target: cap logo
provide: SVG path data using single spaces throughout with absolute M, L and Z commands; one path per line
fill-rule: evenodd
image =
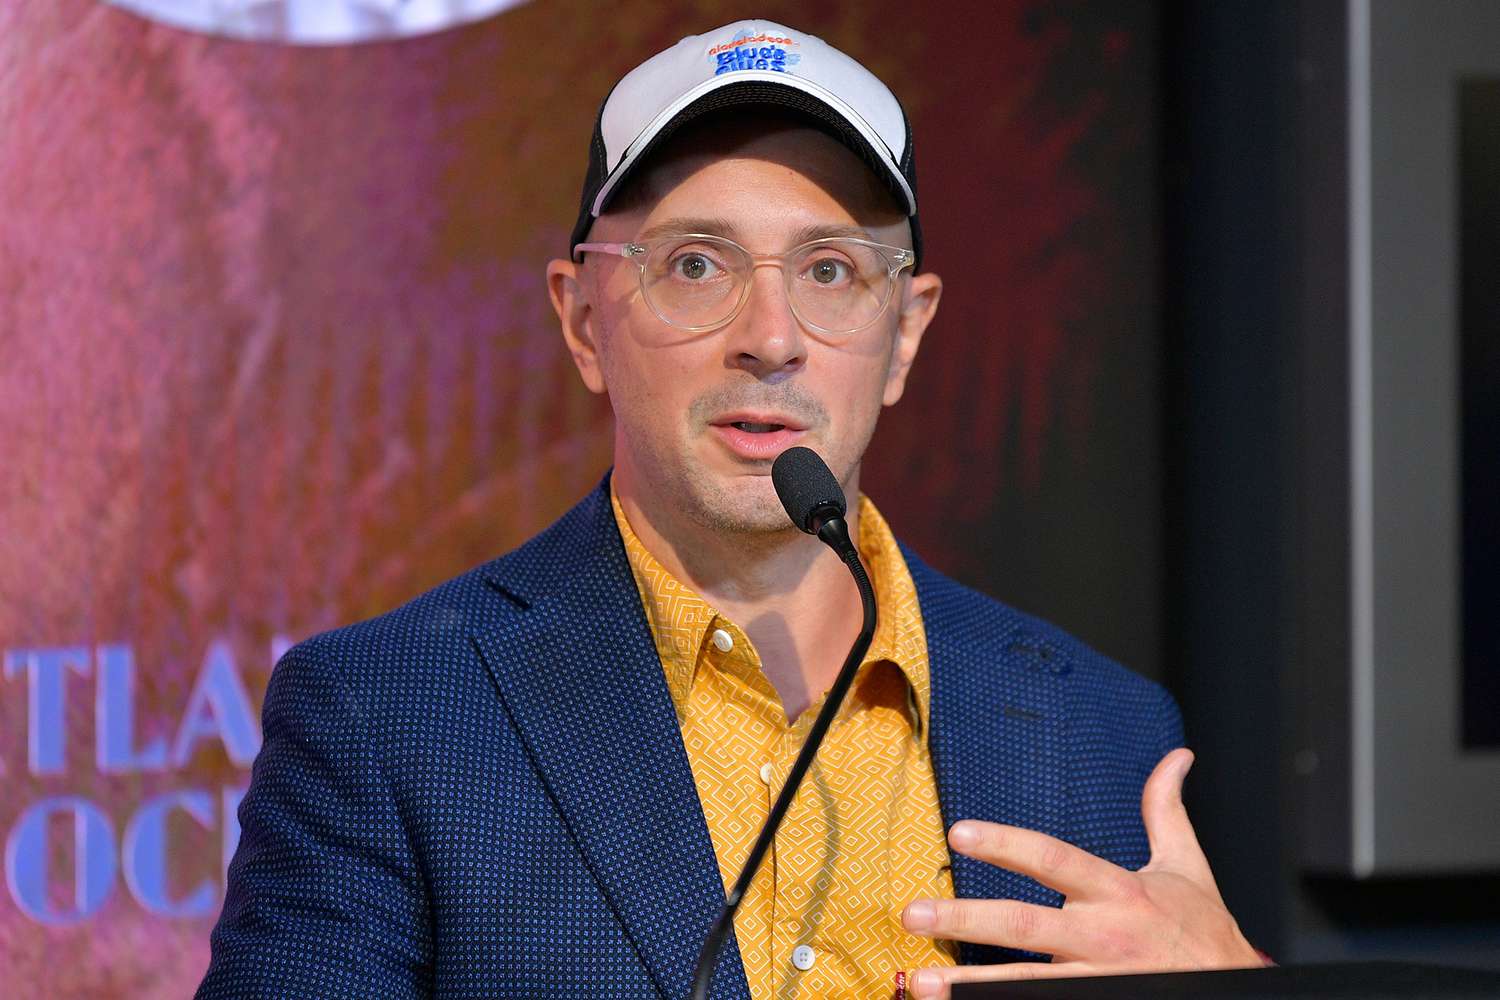
M 801 61 L 801 55 L 787 50 L 786 46 L 797 46 L 797 42 L 793 38 L 764 33 L 752 35 L 749 31 L 740 31 L 730 42 L 716 45 L 709 49 L 708 56 L 715 62 L 715 75 L 742 70 L 768 70 L 784 72 Z

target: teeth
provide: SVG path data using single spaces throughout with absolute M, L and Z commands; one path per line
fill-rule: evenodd
M 733 423 L 733 426 L 744 431 L 752 433 L 767 433 L 782 429 L 784 425 L 764 423 L 754 423 L 739 421 Z

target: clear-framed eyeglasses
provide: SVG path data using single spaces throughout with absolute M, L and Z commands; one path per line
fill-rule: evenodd
M 844 338 L 873 324 L 889 305 L 900 271 L 915 264 L 911 250 L 853 237 L 832 237 L 808 241 L 781 254 L 755 255 L 726 237 L 702 234 L 671 235 L 642 243 L 582 243 L 575 251 L 614 254 L 633 261 L 639 266 L 641 291 L 646 304 L 667 324 L 689 332 L 707 332 L 733 321 L 747 302 L 755 267 L 776 265 L 782 269 L 788 303 L 797 321 L 819 334 Z

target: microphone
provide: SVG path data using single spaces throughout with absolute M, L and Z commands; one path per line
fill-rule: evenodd
M 791 520 L 801 531 L 816 535 L 832 547 L 842 558 L 853 549 L 843 518 L 846 512 L 846 503 L 842 489 L 833 474 L 819 456 L 809 448 L 791 447 L 779 455 L 773 464 L 772 479 L 775 490 Z
M 821 458 L 814 451 L 801 446 L 785 450 L 772 464 L 772 482 L 791 521 L 802 531 L 817 536 L 837 554 L 853 575 L 862 600 L 863 624 L 792 766 L 767 819 L 700 950 L 695 968 L 692 1000 L 707 1000 L 711 979 L 738 908 L 766 854 L 785 815 L 850 687 L 872 640 L 878 620 L 874 592 L 845 523 L 846 503 L 841 486 Z

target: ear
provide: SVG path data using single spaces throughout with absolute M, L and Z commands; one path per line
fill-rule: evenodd
M 554 259 L 547 266 L 547 283 L 550 300 L 559 320 L 562 334 L 570 354 L 586 387 L 593 393 L 601 394 L 605 391 L 594 321 L 595 315 L 589 292 L 585 285 L 580 265 L 570 260 Z
M 883 397 L 883 406 L 893 406 L 903 396 L 906 379 L 924 333 L 935 314 L 941 296 L 942 282 L 939 276 L 931 272 L 915 275 L 904 284 L 895 342 Z

